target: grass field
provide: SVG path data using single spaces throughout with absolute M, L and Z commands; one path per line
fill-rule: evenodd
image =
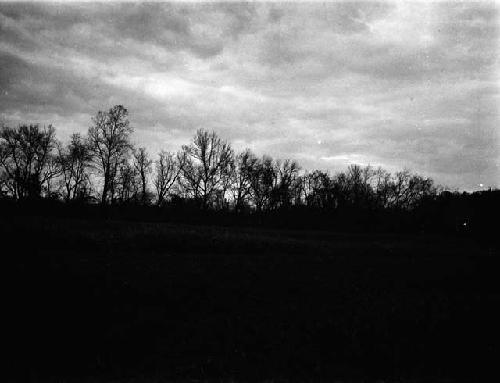
M 289 231 L 110 221 L 89 221 L 34 217 L 3 217 L 0 224 L 7 285 L 6 315 L 8 319 L 7 344 L 11 357 L 9 375 L 13 379 L 84 381 L 321 381 L 356 382 L 490 381 L 500 352 L 500 294 L 498 249 L 478 239 L 425 235 L 351 234 L 316 231 Z

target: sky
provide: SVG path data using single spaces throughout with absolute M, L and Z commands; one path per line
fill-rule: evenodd
M 350 164 L 381 166 L 392 172 L 405 168 L 432 178 L 440 185 L 459 190 L 475 190 L 500 186 L 499 50 L 500 2 L 423 2 L 405 2 L 171 3 L 0 3 L 0 124 L 14 126 L 23 123 L 53 124 L 60 139 L 65 142 L 73 132 L 86 133 L 92 116 L 117 104 L 127 106 L 131 124 L 134 128 L 133 142 L 155 153 L 162 149 L 176 151 L 189 142 L 198 128 L 213 130 L 230 142 L 237 151 L 249 148 L 257 154 L 298 160 L 303 169 L 335 172 L 343 170 Z

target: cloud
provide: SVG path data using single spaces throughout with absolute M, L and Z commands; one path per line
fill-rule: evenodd
M 176 150 L 199 128 L 212 129 L 232 142 L 238 150 L 249 147 L 259 154 L 298 159 L 304 167 L 336 171 L 353 162 L 383 166 L 393 171 L 406 166 L 452 187 L 472 189 L 479 183 L 499 185 L 499 146 L 498 27 L 499 13 L 496 3 L 387 2 L 325 3 L 189 3 L 185 4 L 147 3 L 100 4 L 96 3 L 0 3 L 0 121 L 9 124 L 28 122 L 54 123 L 63 140 L 76 131 L 86 131 L 92 115 L 115 104 L 124 104 L 129 108 L 136 142 L 154 151 L 161 149 Z

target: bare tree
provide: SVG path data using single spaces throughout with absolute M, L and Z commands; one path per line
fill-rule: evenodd
M 162 205 L 171 189 L 172 189 L 179 177 L 184 165 L 184 161 L 185 157 L 180 153 L 176 156 L 173 154 L 165 151 L 161 151 L 155 164 L 156 172 L 153 180 L 156 196 L 156 201 L 157 205 Z
M 396 173 L 393 178 L 391 184 L 391 188 L 390 201 L 392 206 L 399 209 L 410 209 L 416 205 L 424 197 L 435 194 L 436 190 L 431 179 L 422 177 L 412 173 L 406 169 Z
M 258 211 L 276 209 L 288 206 L 300 200 L 301 181 L 298 174 L 300 168 L 296 162 L 291 160 L 273 160 L 270 156 L 265 156 L 261 159 L 253 162 L 249 172 L 249 181 L 251 193 L 251 199 L 253 204 Z
M 202 181 L 202 171 L 201 167 L 196 164 L 189 156 L 184 149 L 182 152 L 182 157 L 184 160 L 184 164 L 181 170 L 181 176 L 179 180 L 180 189 L 184 197 L 188 197 L 193 199 L 199 202 L 202 191 L 201 185 Z
M 53 190 L 53 185 L 52 181 L 58 177 L 62 173 L 62 168 L 58 158 L 57 154 L 53 153 L 48 157 L 47 164 L 42 172 L 41 180 L 42 190 L 43 194 L 47 197 L 54 198 L 59 198 L 58 190 Z M 59 143 L 56 145 L 59 146 Z
M 238 211 L 242 210 L 248 200 L 251 196 L 252 174 L 255 170 L 258 160 L 252 152 L 248 149 L 237 155 L 234 162 L 234 169 L 231 175 L 232 180 L 231 185 L 235 209 Z
M 353 164 L 348 167 L 346 175 L 347 175 L 347 182 L 349 190 L 349 200 L 353 206 L 362 207 L 360 206 L 366 207 L 372 192 L 370 180 L 373 175 L 373 170 L 369 165 L 364 167 L 356 164 Z
M 353 164 L 348 167 L 346 172 L 339 173 L 332 179 L 333 183 L 333 188 L 336 200 L 338 206 L 347 206 L 363 208 L 371 207 L 374 196 L 372 185 L 372 179 L 375 173 L 370 165 L 363 167 L 359 165 Z
M 0 147 L 0 190 L 1 196 L 11 196 L 16 197 L 16 185 L 15 180 L 13 176 L 13 172 L 9 171 L 11 166 L 11 161 L 9 157 L 9 151 L 5 144 L 1 142 Z
M 316 170 L 311 173 L 306 174 L 303 178 L 305 197 L 304 195 L 305 203 L 308 206 L 318 208 L 332 208 L 336 207 L 336 201 L 334 197 L 333 186 L 333 182 L 328 174 L 319 170 Z
M 408 185 L 411 178 L 411 174 L 408 169 L 404 169 L 404 170 L 396 172 L 392 180 L 391 185 L 391 203 L 394 207 L 398 208 L 402 208 L 406 207 L 407 200 L 409 191 Z
M 147 176 L 151 173 L 152 161 L 149 157 L 147 150 L 143 147 L 142 147 L 133 151 L 133 158 L 134 160 L 133 165 L 140 178 L 141 186 L 141 196 L 140 198 L 142 203 L 145 204 L 149 202 L 148 192 L 147 187 Z
M 141 177 L 136 167 L 129 162 L 127 158 L 123 158 L 118 167 L 114 189 L 116 197 L 121 203 L 137 202 L 142 201 L 141 188 Z
M 379 167 L 375 172 L 373 178 L 375 182 L 374 183 L 376 206 L 380 208 L 384 208 L 388 207 L 391 190 L 391 174 L 383 168 Z
M 59 148 L 59 161 L 61 168 L 62 181 L 64 188 L 64 199 L 67 201 L 79 199 L 84 199 L 88 197 L 90 178 L 89 169 L 92 158 L 89 150 L 88 143 L 82 138 L 80 134 L 73 134 L 67 146 Z
M 268 156 L 264 156 L 263 158 L 257 161 L 250 174 L 251 196 L 252 202 L 258 212 L 269 208 L 271 204 L 273 191 L 276 186 L 276 170 L 274 166 L 274 162 L 272 158 Z
M 6 127 L 2 127 L 0 131 L 0 166 L 3 168 L 4 178 L 3 184 L 12 194 L 16 199 L 32 198 L 36 198 L 41 196 L 43 188 L 52 178 L 58 174 L 57 166 L 52 162 L 54 155 L 54 151 L 56 147 L 55 130 L 51 125 L 40 129 L 39 125 L 20 125 L 17 129 Z
M 103 177 L 103 186 L 101 198 L 101 203 L 104 204 L 113 199 L 114 195 L 118 166 L 127 155 L 131 149 L 130 136 L 133 130 L 130 126 L 128 118 L 128 112 L 126 108 L 121 105 L 116 105 L 107 112 L 99 111 L 92 120 L 93 125 L 89 128 L 88 135 L 90 151 L 93 155 L 94 163 L 96 167 Z
M 200 200 L 203 207 L 207 207 L 212 203 L 217 191 L 223 190 L 223 180 L 229 169 L 229 165 L 233 157 L 233 152 L 229 144 L 217 136 L 215 132 L 209 132 L 202 130 L 198 130 L 194 137 L 193 142 L 188 146 L 183 146 L 183 151 L 186 156 L 186 162 L 183 168 L 183 178 L 188 189 L 194 198 Z
M 292 205 L 291 204 L 295 193 L 293 189 L 296 185 L 299 170 L 299 166 L 297 162 L 288 159 L 283 161 L 279 160 L 275 161 L 275 180 L 272 198 L 272 208 L 278 208 Z

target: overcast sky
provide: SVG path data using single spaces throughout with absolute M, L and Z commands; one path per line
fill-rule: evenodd
M 188 142 L 198 128 L 214 130 L 231 142 L 236 149 L 250 148 L 259 155 L 297 159 L 304 169 L 342 170 L 350 163 L 380 165 L 392 171 L 407 167 L 452 188 L 471 190 L 489 186 L 500 186 L 499 79 L 499 3 L 489 2 L 313 3 L 134 4 L 130 3 L 98 4 L 0 4 L 0 123 L 17 126 L 19 122 L 54 124 L 60 139 L 65 140 L 74 132 L 86 133 L 92 114 L 121 103 L 129 109 L 131 123 L 135 129 L 134 142 L 155 152 L 161 149 L 175 151 Z

